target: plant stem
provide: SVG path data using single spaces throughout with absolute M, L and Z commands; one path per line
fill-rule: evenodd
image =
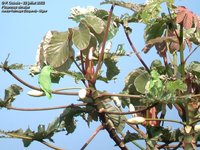
M 145 121 L 158 121 L 171 122 L 182 124 L 182 125 L 186 125 L 186 123 L 180 121 L 168 119 L 164 119 L 160 118 L 162 119 L 149 118 L 145 118 Z
M 103 129 L 104 127 L 105 126 L 101 125 L 98 127 L 97 128 L 95 131 L 88 140 L 83 146 L 80 150 L 84 150 L 87 146 L 88 144 L 89 146 L 89 144 L 99 132 L 99 131 Z
M 135 126 L 129 123 L 126 123 L 135 130 L 145 139 L 149 138 L 148 137 L 143 131 L 139 129 Z
M 183 27 L 184 26 L 180 25 L 180 34 L 179 38 L 180 48 L 180 69 L 181 75 L 184 79 L 185 75 L 185 69 L 184 54 L 183 39 Z
M 137 50 L 134 46 L 130 38 L 129 34 L 126 30 L 124 26 L 124 31 L 127 39 L 132 49 L 136 55 L 139 60 L 147 71 L 150 73 L 150 69 L 148 67 L 139 54 Z
M 102 64 L 102 63 L 104 52 L 105 47 L 108 35 L 110 25 L 112 14 L 114 9 L 114 5 L 112 5 L 110 9 L 109 15 L 108 18 L 106 27 L 104 36 L 102 44 L 102 48 L 101 48 L 99 56 L 97 65 L 95 75 L 94 73 L 93 82 L 95 83 L 99 72 L 101 68 Z
M 189 54 L 184 61 L 185 64 L 186 62 L 189 58 L 200 46 L 199 44 L 198 46 L 193 49 Z
M 103 93 L 99 95 L 95 98 L 99 98 L 105 96 L 113 96 L 122 97 L 133 98 L 137 98 L 140 99 L 145 97 L 142 95 L 134 95 L 120 94 L 107 93 Z
M 15 74 L 8 68 L 4 68 L 6 71 L 18 81 L 24 85 L 30 88 L 35 90 L 42 91 L 42 89 L 29 84 L 29 83 L 26 82 L 20 78 Z M 78 92 L 64 92 L 54 91 L 53 89 L 52 93 L 54 94 L 65 95 L 78 95 Z
M 50 110 L 63 109 L 71 107 L 72 108 L 81 106 L 85 106 L 88 104 L 86 103 L 82 103 L 80 104 L 74 104 L 63 106 L 59 106 L 44 108 L 20 108 L 9 106 L 6 107 L 7 109 L 21 111 L 45 111 Z
M 177 74 L 178 69 L 177 60 L 177 52 L 173 52 L 173 60 L 174 72 L 174 76 L 178 75 Z
M 108 111 L 104 109 L 101 109 L 99 113 L 111 114 L 120 115 L 126 115 L 130 114 L 139 113 L 147 110 L 151 108 L 156 106 L 158 103 L 156 103 L 154 104 L 149 106 L 142 109 L 140 109 L 135 111 L 123 112 L 114 112 Z
M 62 149 L 47 142 L 43 140 L 42 141 L 38 141 L 45 145 L 55 150 L 65 150 L 63 149 Z

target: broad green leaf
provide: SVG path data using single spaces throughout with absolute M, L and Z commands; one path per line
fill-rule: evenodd
M 89 29 L 84 23 L 80 23 L 78 28 L 73 28 L 72 30 L 73 34 L 72 36 L 72 40 L 74 44 L 79 50 L 83 50 L 87 48 L 89 45 L 91 37 Z
M 125 79 L 125 86 L 123 90 L 124 91 L 128 91 L 129 94 L 134 94 L 132 95 L 136 94 L 140 94 L 139 93 L 136 89 L 135 85 L 134 84 L 136 78 L 140 75 L 146 73 L 146 71 L 140 68 L 139 68 L 137 69 L 136 69 L 128 74 L 126 78 Z
M 19 86 L 15 84 L 12 85 L 6 89 L 5 90 L 4 100 L 0 99 L 0 107 L 4 107 L 11 106 L 12 102 L 14 101 L 16 96 L 20 94 L 21 90 L 22 91 L 24 90 Z
M 95 16 L 96 16 L 104 20 L 106 20 L 108 18 L 109 12 L 106 10 L 101 9 L 97 9 L 95 12 Z
M 74 118 L 78 116 L 81 116 L 82 113 L 84 113 L 84 109 L 83 109 L 79 107 L 74 107 L 76 108 L 66 108 L 62 114 L 60 115 L 60 119 L 64 121 L 64 126 L 67 132 L 67 134 L 73 133 L 76 128 L 76 122 Z
M 72 44 L 70 41 L 71 35 L 67 30 L 67 32 L 49 31 L 47 33 L 38 47 L 37 52 L 36 61 L 37 59 L 37 63 L 41 68 L 45 65 L 43 64 L 50 65 L 54 68 L 57 68 L 61 66 L 66 63 L 67 64 L 66 69 L 66 70 L 70 67 L 72 62 L 71 57 L 73 57 L 74 53 L 72 46 Z
M 158 99 L 162 97 L 163 94 L 162 90 L 163 92 L 163 84 L 159 77 L 160 76 L 158 72 L 156 70 L 152 70 L 150 74 L 151 75 L 150 80 L 146 85 L 145 88 L 145 93 L 149 96 L 153 98 L 154 98 L 154 97 Z
M 143 94 L 145 93 L 145 87 L 147 83 L 150 79 L 149 73 L 147 72 L 145 72 L 139 75 L 135 78 L 134 83 L 135 86 L 137 91 Z
M 147 42 L 152 39 L 154 39 L 158 37 L 161 37 L 166 27 L 165 20 L 157 20 L 152 23 L 148 25 L 147 26 L 145 29 L 145 31 L 144 38 L 146 42 Z
M 187 86 L 182 80 L 178 79 L 179 80 L 172 81 L 168 81 L 166 84 L 166 90 L 169 92 L 174 93 L 178 90 L 183 92 L 187 90 Z
M 108 80 L 112 80 L 113 78 L 114 77 L 120 73 L 120 71 L 118 67 L 116 66 L 117 62 L 117 60 L 116 59 L 108 58 L 104 60 L 104 62 L 107 68 L 106 74 L 106 78 L 107 76 Z
M 155 70 L 160 74 L 164 74 L 165 68 L 162 64 L 163 63 L 159 60 L 154 60 L 151 64 L 151 68 L 150 66 L 151 70 Z
M 91 6 L 85 7 L 86 8 L 78 6 L 77 7 L 73 7 L 71 10 L 71 16 L 68 18 L 75 20 L 73 21 L 80 22 L 83 18 L 84 20 L 85 16 L 90 15 L 94 15 L 97 10 L 97 9 Z
M 51 91 L 51 79 L 50 75 L 52 71 L 52 67 L 50 66 L 47 66 L 43 67 L 40 73 L 38 78 L 38 82 L 41 88 L 45 93 L 48 98 L 50 99 L 52 98 Z
M 131 133 L 128 131 L 125 136 L 124 139 L 125 144 L 126 143 L 137 140 L 142 139 L 144 138 L 140 136 L 140 134 L 135 133 Z
M 61 122 L 60 124 L 61 121 L 59 116 L 58 118 L 56 118 L 53 122 L 49 123 L 48 127 L 47 128 L 47 132 L 50 133 L 54 132 L 54 131 L 58 130 L 58 127 L 59 129 Z
M 84 20 L 87 24 L 88 26 L 92 28 L 92 30 L 96 31 L 94 32 L 98 34 L 99 34 L 103 32 L 105 27 L 105 24 L 103 20 L 95 16 L 90 15 L 86 15 L 88 16 L 85 16 Z
M 194 62 L 191 62 L 188 68 L 191 73 L 195 75 L 200 79 L 200 62 L 196 61 L 192 61 Z
M 110 39 L 114 38 L 117 33 L 119 28 L 118 27 L 116 23 L 117 22 L 111 21 L 110 24 L 108 35 L 107 40 L 111 40 Z
M 15 84 L 12 84 L 9 88 L 5 89 L 5 95 L 4 100 L 11 99 L 12 99 L 16 96 L 20 94 L 21 90 L 22 91 L 24 90 L 19 86 Z
M 108 117 L 111 121 L 116 129 L 117 132 L 120 133 L 121 133 L 125 126 L 125 122 L 126 118 L 125 116 L 121 115 L 108 114 Z M 107 111 L 112 112 L 120 112 L 122 111 L 118 108 L 114 106 L 109 102 L 103 102 L 103 106 Z

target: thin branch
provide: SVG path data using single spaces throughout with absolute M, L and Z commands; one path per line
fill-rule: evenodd
M 200 120 L 200 119 L 198 119 L 194 120 L 194 121 L 189 124 L 192 125 L 193 125 L 199 122 Z
M 101 49 L 100 52 L 97 65 L 95 75 L 94 73 L 93 81 L 95 82 L 97 78 L 97 76 L 99 72 L 100 68 L 101 69 L 103 57 L 105 47 L 108 35 L 110 25 L 112 14 L 114 9 L 114 5 L 112 5 L 110 9 L 109 15 L 108 18 L 106 27 L 104 36 Z
M 162 119 L 150 118 L 145 118 L 145 121 L 158 121 L 171 122 L 178 123 L 185 126 L 187 124 L 185 123 L 180 121 L 168 119 L 164 119 L 160 118 Z
M 129 123 L 127 123 L 127 124 L 140 134 L 144 139 L 147 139 L 148 137 L 143 131 L 139 129 L 135 126 Z
M 6 68 L 4 67 L 5 70 L 17 80 L 24 85 L 32 89 L 40 91 L 44 91 L 42 89 L 35 86 L 31 85 L 20 78 L 15 74 L 8 68 Z M 54 91 L 53 89 L 52 93 L 54 94 L 65 95 L 78 95 L 78 92 L 66 92 Z
M 74 62 L 76 66 L 83 75 L 84 73 L 84 72 L 77 63 L 74 59 L 73 57 L 73 62 Z
M 72 108 L 81 106 L 85 106 L 88 104 L 86 103 L 82 103 L 80 104 L 74 104 L 63 106 L 59 106 L 44 108 L 20 108 L 9 106 L 6 107 L 7 109 L 21 111 L 45 111 L 50 110 L 63 109 L 71 107 Z
M 80 67 L 74 59 L 73 57 L 73 62 L 74 62 L 76 66 L 83 75 L 85 75 L 85 70 L 83 62 L 82 52 L 80 52 L 81 56 L 81 60 L 82 70 Z M 82 81 L 86 88 L 88 88 L 88 86 L 85 81 L 85 79 L 80 80 Z
M 65 150 L 61 148 L 60 148 L 49 143 L 43 140 L 40 140 L 42 141 L 38 141 L 45 145 L 55 150 Z
M 200 46 L 199 44 L 198 46 L 194 48 L 186 58 L 184 61 L 185 64 L 186 62 L 189 58 Z
M 169 7 L 167 7 L 169 15 L 171 20 L 173 20 L 173 18 Z M 175 33 L 177 38 L 179 39 L 179 36 L 175 28 L 173 28 L 173 29 Z
M 129 34 L 126 30 L 124 26 L 124 31 L 127 39 L 133 51 L 139 60 L 147 71 L 150 72 L 150 70 L 139 54 L 137 50 L 133 44 L 130 38 Z
M 136 98 L 140 99 L 141 98 L 146 98 L 142 95 L 134 95 L 120 94 L 107 93 L 103 93 L 99 95 L 95 98 L 99 98 L 105 96 L 112 96 L 123 97 L 132 98 Z
M 173 150 L 175 150 L 183 146 L 181 146 L 182 144 L 182 142 L 178 143 L 180 144 L 174 145 L 168 145 L 168 143 L 161 145 L 157 145 L 157 148 L 160 149 L 164 148 L 167 149 L 172 149 L 173 147 Z
M 80 150 L 84 150 L 87 146 L 88 144 L 89 146 L 89 144 L 99 132 L 99 131 L 103 129 L 104 127 L 105 126 L 101 125 L 98 127 L 97 128 L 95 131 L 88 140 L 83 146 Z
M 146 107 L 145 108 L 134 111 L 124 112 L 114 112 L 108 111 L 105 109 L 100 109 L 99 113 L 111 114 L 120 115 L 126 115 L 130 114 L 139 113 L 147 110 L 151 108 L 156 106 L 158 103 L 156 103 L 150 106 Z
M 83 55 L 82 51 L 80 51 L 80 57 L 82 69 L 83 74 L 85 75 L 85 73 L 86 73 L 84 64 Z

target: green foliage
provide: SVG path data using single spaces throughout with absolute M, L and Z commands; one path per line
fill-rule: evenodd
M 123 116 L 112 114 L 107 114 L 109 120 L 107 121 L 111 123 L 118 133 L 121 133 L 125 126 L 126 117 L 122 115 Z M 108 101 L 109 102 L 103 102 L 101 108 L 102 106 L 105 110 L 106 108 L 106 111 L 113 112 L 121 112 L 121 110 L 117 107 L 113 106 L 113 104 L 112 103 Z
M 159 73 L 157 71 L 153 70 L 152 70 L 150 74 L 151 74 L 151 76 L 150 80 L 146 86 L 145 87 L 145 92 L 150 96 L 154 97 L 156 99 L 162 98 L 161 97 L 163 93 L 163 84 L 159 77 Z
M 0 99 L 0 108 L 4 107 L 11 106 L 12 102 L 15 100 L 16 96 L 20 94 L 21 90 L 22 91 L 24 90 L 19 86 L 15 84 L 12 85 L 6 89 L 5 88 L 4 100 Z
M 22 139 L 24 146 L 24 147 L 28 147 L 34 140 L 37 141 L 42 141 L 46 139 L 47 139 L 52 142 L 54 142 L 52 138 L 55 132 L 60 132 L 62 129 L 63 128 L 61 124 L 60 123 L 60 116 L 53 121 L 53 122 L 49 124 L 47 128 L 43 125 L 42 124 L 38 125 L 38 129 L 37 132 L 33 131 L 29 128 L 24 131 L 21 129 L 19 129 L 15 131 L 10 131 L 4 132 L 6 131 L 0 131 L 0 134 L 5 135 L 7 136 L 5 137 L 16 138 Z
M 190 72 L 198 77 L 199 80 L 200 78 L 200 62 L 196 61 L 192 61 L 194 62 L 191 62 L 188 68 L 189 72 Z
M 51 79 L 50 75 L 52 71 L 52 67 L 50 66 L 44 66 L 41 71 L 38 78 L 38 82 L 41 88 L 45 93 L 46 96 L 50 99 L 52 98 L 51 91 Z
M 17 63 L 9 65 L 8 62 L 9 54 L 5 61 L 1 64 L 0 65 L 0 69 L 1 67 L 3 71 L 6 71 L 6 69 L 15 70 L 23 70 L 25 66 L 22 64 Z
M 72 40 L 74 44 L 79 50 L 83 50 L 87 48 L 89 46 L 90 38 L 91 40 L 91 35 L 89 33 L 89 29 L 84 23 L 80 23 L 78 28 L 76 28 L 72 29 L 73 34 L 72 39 Z
M 182 80 L 178 79 L 179 80 L 172 81 L 168 81 L 165 86 L 166 86 L 166 91 L 170 93 L 175 94 L 175 92 L 179 91 L 184 92 L 187 90 L 187 86 Z
M 120 73 L 120 70 L 119 69 L 116 65 L 117 63 L 116 59 L 114 59 L 110 57 L 111 58 L 104 59 L 104 62 L 107 68 L 106 76 L 108 80 L 114 79 L 112 78 L 114 77 Z
M 150 78 L 149 73 L 145 72 L 137 76 L 135 80 L 134 79 L 134 84 L 136 88 L 137 91 L 142 94 L 145 94 L 145 87 L 148 82 Z
M 161 37 L 162 36 L 164 31 L 166 28 L 166 21 L 164 20 L 159 20 L 161 19 L 157 20 L 156 20 L 152 22 L 153 23 L 147 25 L 145 29 L 145 32 L 144 37 L 145 41 L 150 41 L 148 40 L 154 39 L 158 37 Z
M 42 41 L 38 47 L 37 54 L 36 59 L 37 57 L 37 64 L 38 64 L 40 68 L 42 68 L 44 64 L 52 66 L 54 68 L 58 68 L 63 67 L 63 71 L 69 69 L 73 61 L 72 60 L 74 53 L 72 46 L 72 44 L 70 40 L 71 36 L 69 32 L 68 32 L 49 31 L 48 31 L 46 35 L 44 37 Z
M 29 128 L 24 131 L 21 129 L 14 131 L 0 131 L 1 137 L 19 138 L 23 140 L 24 147 L 27 147 L 35 140 L 43 143 L 46 138 L 53 143 L 52 137 L 56 132 L 65 131 L 69 134 L 73 134 L 77 126 L 77 117 L 81 117 L 89 126 L 92 121 L 99 121 L 108 132 L 119 147 L 124 143 L 133 142 L 137 147 L 136 140 L 145 140 L 146 144 L 146 149 L 155 149 L 167 145 L 172 142 L 178 142 L 183 143 L 183 147 L 188 143 L 183 140 L 191 139 L 195 141 L 199 135 L 194 132 L 196 123 L 199 122 L 198 114 L 199 104 L 198 102 L 200 90 L 200 64 L 197 60 L 192 62 L 185 68 L 187 59 L 183 57 L 186 43 L 191 51 L 192 49 L 192 43 L 199 45 L 200 41 L 199 22 L 198 17 L 184 7 L 177 7 L 175 11 L 174 0 L 150 0 L 143 4 L 137 4 L 128 2 L 111 0 L 106 0 L 100 4 L 111 4 L 132 10 L 133 14 L 125 14 L 119 17 L 112 14 L 111 20 L 108 20 L 109 13 L 108 11 L 91 7 L 84 8 L 78 7 L 72 9 L 71 15 L 70 19 L 78 23 L 78 27 L 70 28 L 66 32 L 50 31 L 46 33 L 37 50 L 36 65 L 31 67 L 31 76 L 39 74 L 38 81 L 41 88 L 49 99 L 52 97 L 51 92 L 51 83 L 59 83 L 61 77 L 68 76 L 74 78 L 76 83 L 82 82 L 85 87 L 85 98 L 76 100 L 83 103 L 80 105 L 73 104 L 66 108 L 46 129 L 45 125 L 39 124 L 37 131 L 33 131 Z M 111 80 L 115 80 L 121 71 L 117 65 L 120 57 L 126 56 L 130 56 L 124 49 L 124 45 L 119 43 L 116 52 L 111 52 L 111 46 L 106 47 L 103 54 L 102 49 L 103 45 L 114 37 L 117 33 L 120 25 L 122 25 L 126 33 L 132 31 L 128 24 L 133 23 L 144 23 L 146 26 L 144 33 L 144 38 L 146 45 L 143 50 L 146 54 L 154 45 L 159 55 L 163 58 L 164 64 L 160 60 L 154 59 L 150 65 L 139 57 L 140 53 L 137 51 L 137 56 L 145 68 L 141 67 L 130 72 L 125 79 L 125 84 L 121 94 L 113 94 L 106 92 L 98 91 L 95 81 L 103 81 L 106 83 Z M 123 132 L 126 128 L 126 110 L 131 111 L 137 111 L 140 113 L 132 112 L 132 117 L 138 116 L 144 118 L 145 122 L 141 124 L 146 129 L 146 133 L 142 133 L 143 129 L 130 125 L 138 133 L 127 131 L 125 136 Z M 16 96 L 20 94 L 22 88 L 16 85 L 11 85 L 5 92 L 4 100 L 0 99 L 0 108 L 4 107 L 9 109 Z M 23 65 L 18 63 L 9 65 L 7 58 L 0 66 L 3 70 L 8 72 L 23 84 L 27 85 L 12 73 L 9 69 L 23 69 Z M 167 110 L 165 106 L 176 109 L 182 121 L 166 119 Z M 166 121 L 182 124 L 185 129 L 170 129 L 163 126 Z M 167 15 L 161 11 L 161 4 L 166 3 L 167 7 L 171 13 Z M 106 26 L 108 21 L 110 21 L 109 31 L 105 41 L 103 40 L 106 33 Z M 179 65 L 176 56 L 180 50 L 180 63 Z M 70 70 L 73 62 L 77 70 Z M 124 139 L 122 140 L 117 136 L 119 134 L 124 135 Z M 106 69 L 105 77 L 101 75 L 104 73 L 102 66 Z M 78 56 L 74 56 L 75 51 L 81 52 Z M 185 127 L 192 127 L 188 132 Z M 70 92 L 65 95 L 76 95 Z M 178 66 L 181 66 L 182 71 L 178 70 Z M 192 54 L 198 47 L 189 53 Z M 164 143 L 161 146 L 159 142 Z M 134 47 L 130 41 L 130 45 Z M 80 91 L 76 93 L 78 95 Z

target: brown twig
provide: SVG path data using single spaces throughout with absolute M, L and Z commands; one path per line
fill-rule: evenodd
M 136 98 L 141 99 L 139 98 L 144 98 L 144 96 L 142 95 L 134 95 L 120 94 L 106 93 L 101 93 L 103 94 L 99 94 L 96 98 L 99 98 L 105 96 L 112 96 L 123 97 L 132 98 Z
M 7 109 L 21 111 L 45 111 L 50 110 L 63 109 L 71 107 L 72 108 L 81 106 L 85 106 L 88 104 L 86 103 L 82 103 L 80 104 L 74 104 L 63 106 L 59 106 L 44 108 L 20 108 L 9 106 L 6 107 Z
M 45 145 L 55 150 L 65 150 L 61 148 L 60 148 L 49 143 L 43 140 L 40 140 L 42 141 L 38 141 Z
M 143 131 L 139 129 L 135 126 L 129 123 L 127 123 L 127 124 L 140 134 L 144 139 L 147 139 L 148 137 Z
M 30 88 L 35 90 L 42 91 L 42 89 L 35 86 L 31 85 L 20 78 L 15 74 L 8 68 L 6 68 L 4 67 L 5 70 L 18 81 L 24 85 Z M 53 95 L 54 94 L 65 95 L 78 95 L 78 92 L 64 92 L 56 91 L 52 90 Z
M 150 69 L 148 67 L 139 54 L 137 50 L 133 44 L 130 38 L 129 34 L 126 30 L 124 26 L 124 30 L 125 34 L 130 46 L 131 46 L 132 49 L 135 54 L 146 70 L 150 73 Z
M 198 46 L 191 51 L 184 61 L 185 64 L 186 62 L 189 58 L 200 46 L 199 44 Z
M 86 72 L 85 69 L 83 57 L 82 51 L 80 51 L 80 57 L 82 69 L 83 74 L 85 75 Z
M 101 69 L 103 57 L 105 46 L 107 39 L 110 25 L 112 14 L 114 9 L 114 5 L 112 5 L 110 9 L 110 10 L 108 18 L 106 27 L 104 36 L 101 49 L 100 52 L 97 65 L 96 70 L 96 71 L 93 78 L 93 82 L 96 82 L 97 76 L 99 72 L 100 68 Z
M 80 150 L 84 150 L 87 146 L 88 144 L 89 146 L 89 144 L 99 132 L 99 131 L 103 129 L 104 127 L 105 126 L 101 125 L 98 127 L 97 128 L 95 131 L 88 140 L 83 146 Z
M 84 63 L 83 60 L 82 56 L 82 52 L 80 52 L 81 54 L 81 58 L 80 56 L 81 60 L 82 70 L 80 67 L 74 59 L 73 58 L 73 62 L 74 62 L 76 66 L 83 75 L 85 75 L 85 73 L 84 64 L 82 63 Z M 84 84 L 87 89 L 88 87 L 88 86 L 85 81 L 85 79 L 83 79 L 81 80 L 83 84 Z
M 151 108 L 156 106 L 158 103 L 156 103 L 150 106 L 146 107 L 145 108 L 134 111 L 124 112 L 114 112 L 108 111 L 104 109 L 101 109 L 99 113 L 111 114 L 120 115 L 126 115 L 130 114 L 139 113 L 147 110 Z
M 157 148 L 160 149 L 164 148 L 167 149 L 171 149 L 175 150 L 182 147 L 182 142 L 178 143 L 180 144 L 174 145 L 167 145 L 172 142 L 168 142 L 170 143 L 166 143 L 162 145 L 157 145 Z

